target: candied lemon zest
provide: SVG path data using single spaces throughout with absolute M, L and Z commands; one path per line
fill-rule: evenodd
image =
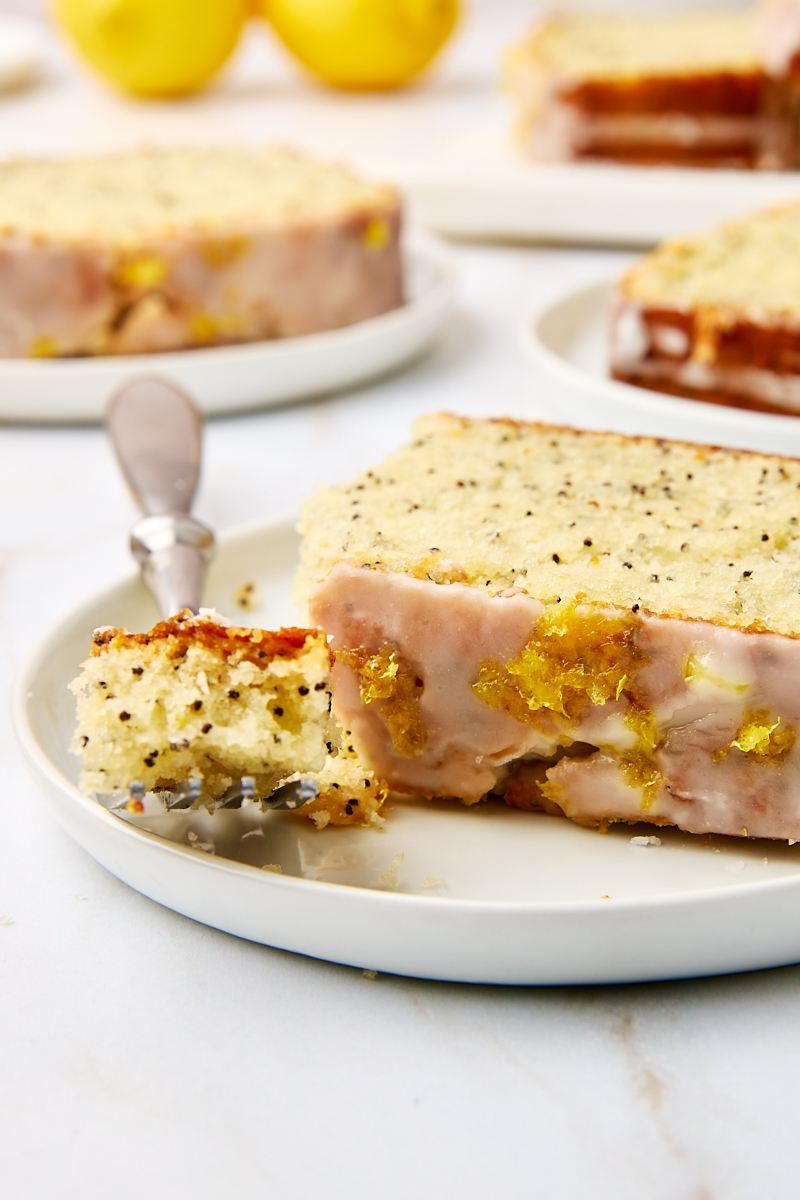
M 663 777 L 651 760 L 645 753 L 634 751 L 616 755 L 620 770 L 629 787 L 642 789 L 641 811 L 646 814 L 650 812 L 656 800 L 663 783 Z
M 49 358 L 58 355 L 58 345 L 55 339 L 51 337 L 43 336 L 35 339 L 31 344 L 29 350 L 29 356 L 37 358 Z
M 660 734 L 656 720 L 653 714 L 635 704 L 631 704 L 625 716 L 624 721 L 626 727 L 632 731 L 640 742 L 650 749 L 654 749 L 660 741 Z
M 114 272 L 114 282 L 120 286 L 131 287 L 152 287 L 163 281 L 167 274 L 167 264 L 161 259 L 154 257 L 147 257 L 119 264 Z
M 362 235 L 364 244 L 369 249 L 378 251 L 382 249 L 388 244 L 390 233 L 389 223 L 385 218 L 379 217 L 374 217 L 367 224 Z
M 225 238 L 215 238 L 206 240 L 202 245 L 201 253 L 204 260 L 211 268 L 222 269 L 231 265 L 244 256 L 250 247 L 250 240 L 244 236 L 232 236 Z
M 488 659 L 479 665 L 478 680 L 471 686 L 476 696 L 491 707 L 506 710 L 519 721 L 529 721 L 541 709 L 572 719 L 577 718 L 587 702 L 600 706 L 619 698 L 628 680 L 628 671 L 635 653 L 631 636 L 634 623 L 626 614 L 578 611 L 578 604 L 548 609 L 539 621 L 530 640 L 518 658 L 507 662 L 504 667 Z
M 418 757 L 427 745 L 428 736 L 420 715 L 418 701 L 421 690 L 413 673 L 402 670 L 395 650 L 386 642 L 376 655 L 367 656 L 356 651 L 337 651 L 337 656 L 358 672 L 361 700 L 366 705 L 380 703 L 382 716 L 390 732 L 395 751 L 408 757 Z
M 789 752 L 796 742 L 796 733 L 792 725 L 788 725 L 781 728 L 782 720 L 779 716 L 776 720 L 768 710 L 760 710 L 756 712 L 745 714 L 745 718 L 734 740 L 726 747 L 716 751 L 712 756 L 715 762 L 725 761 L 732 749 L 738 749 L 751 759 L 762 762 L 771 761 L 780 762 Z
M 206 314 L 197 312 L 191 318 L 190 324 L 191 330 L 195 338 L 200 341 L 211 341 L 216 335 L 218 331 L 218 326 L 216 321 L 210 316 Z

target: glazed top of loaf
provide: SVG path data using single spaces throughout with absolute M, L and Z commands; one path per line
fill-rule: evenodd
M 734 627 L 800 635 L 800 461 L 746 452 L 502 420 L 480 421 L 439 414 L 416 422 L 413 442 L 352 483 L 319 490 L 305 505 L 300 526 L 304 535 L 298 591 L 301 598 L 341 560 L 376 569 L 401 572 L 442 584 L 464 582 L 493 595 L 515 587 L 547 604 L 580 599 L 659 614 L 698 617 Z
M 228 148 L 161 150 L 73 160 L 12 161 L 0 166 L 0 232 L 53 240 L 104 239 L 119 245 L 193 228 L 246 227 L 323 219 L 366 210 L 394 208 L 399 203 L 393 189 L 363 182 L 342 166 L 321 164 L 283 146 L 257 149 Z
M 544 73 L 567 79 L 621 80 L 652 76 L 688 76 L 722 71 L 757 72 L 761 67 L 751 39 L 748 14 L 724 12 L 700 12 L 665 15 L 624 16 L 605 13 L 556 16 L 545 21 L 513 54 L 512 64 L 531 66 Z
M 791 204 L 718 226 L 710 232 L 693 238 L 669 240 L 641 259 L 622 279 L 622 290 L 629 298 L 649 303 L 664 303 L 687 310 L 703 304 L 746 309 L 749 317 L 756 320 L 800 319 L 800 274 L 797 269 L 797 258 L 800 251 L 800 204 Z

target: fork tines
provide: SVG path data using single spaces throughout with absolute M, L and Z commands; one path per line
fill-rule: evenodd
M 291 781 L 277 788 L 267 797 L 257 797 L 255 777 L 243 776 L 222 796 L 214 799 L 204 798 L 202 780 L 191 779 L 173 789 L 154 793 L 164 805 L 168 812 L 187 810 L 203 806 L 210 811 L 239 809 L 245 801 L 260 801 L 263 809 L 274 810 L 292 810 L 300 807 L 319 796 L 319 789 L 312 780 L 302 779 Z M 131 803 L 143 804 L 146 793 L 143 783 L 134 780 L 128 787 L 127 792 L 113 797 L 116 803 L 108 805 L 111 811 L 120 812 L 130 808 Z

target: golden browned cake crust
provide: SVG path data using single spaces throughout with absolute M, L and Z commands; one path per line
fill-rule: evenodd
M 310 630 L 298 628 L 288 628 L 272 631 L 206 622 L 197 622 L 190 610 L 185 611 L 159 623 L 146 633 L 132 633 L 126 630 L 109 627 L 98 629 L 92 637 L 91 655 L 96 656 L 108 652 L 113 653 L 134 648 L 153 647 L 153 651 L 165 653 L 170 660 L 184 658 L 190 646 L 203 646 L 226 660 L 233 657 L 238 661 L 246 661 L 265 669 L 274 658 L 295 659 L 307 645 Z

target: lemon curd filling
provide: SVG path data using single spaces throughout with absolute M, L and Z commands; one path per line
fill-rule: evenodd
M 622 694 L 638 655 L 633 642 L 634 621 L 628 613 L 612 614 L 602 611 L 588 612 L 577 603 L 547 609 L 519 658 L 508 661 L 505 666 L 489 661 L 480 663 L 478 680 L 473 685 L 474 694 L 490 707 L 503 709 L 522 721 L 532 721 L 541 709 L 570 720 L 577 719 L 588 702 L 601 706 Z
M 534 722 L 542 711 L 571 724 L 580 719 L 589 703 L 599 707 L 619 699 L 628 688 L 636 668 L 645 661 L 634 640 L 635 620 L 626 612 L 591 611 L 578 603 L 548 608 L 519 658 L 507 662 L 504 667 L 492 662 L 482 662 L 473 692 L 492 708 L 500 708 L 521 721 Z M 657 748 L 661 735 L 654 714 L 626 693 L 627 708 L 623 723 L 637 740 L 630 750 L 604 744 L 596 747 L 616 759 L 626 784 L 642 791 L 641 809 L 644 814 L 651 809 L 664 778 L 649 753 Z M 543 795 L 553 800 L 562 789 L 555 784 L 540 784 Z
M 114 270 L 113 277 L 116 284 L 123 287 L 137 287 L 146 288 L 155 286 L 163 281 L 167 274 L 167 265 L 162 259 L 155 257 L 146 257 L 121 263 Z
M 727 746 L 715 752 L 712 757 L 715 762 L 725 761 L 732 749 L 738 749 L 749 758 L 762 762 L 781 762 L 786 758 L 796 742 L 796 732 L 792 725 L 783 725 L 781 717 L 776 717 L 767 710 L 760 710 L 755 712 L 747 713 L 735 739 Z
M 720 689 L 739 695 L 747 691 L 749 684 L 745 683 L 737 683 L 713 671 L 695 654 L 691 654 L 683 668 L 683 678 L 689 684 L 699 681 L 705 681 Z
M 385 642 L 377 654 L 369 656 L 360 651 L 338 651 L 337 656 L 358 673 L 361 700 L 365 705 L 380 704 L 382 717 L 390 733 L 395 751 L 407 757 L 418 757 L 425 748 L 428 738 L 421 716 L 418 703 L 424 683 L 413 673 L 402 669 L 395 650 Z

